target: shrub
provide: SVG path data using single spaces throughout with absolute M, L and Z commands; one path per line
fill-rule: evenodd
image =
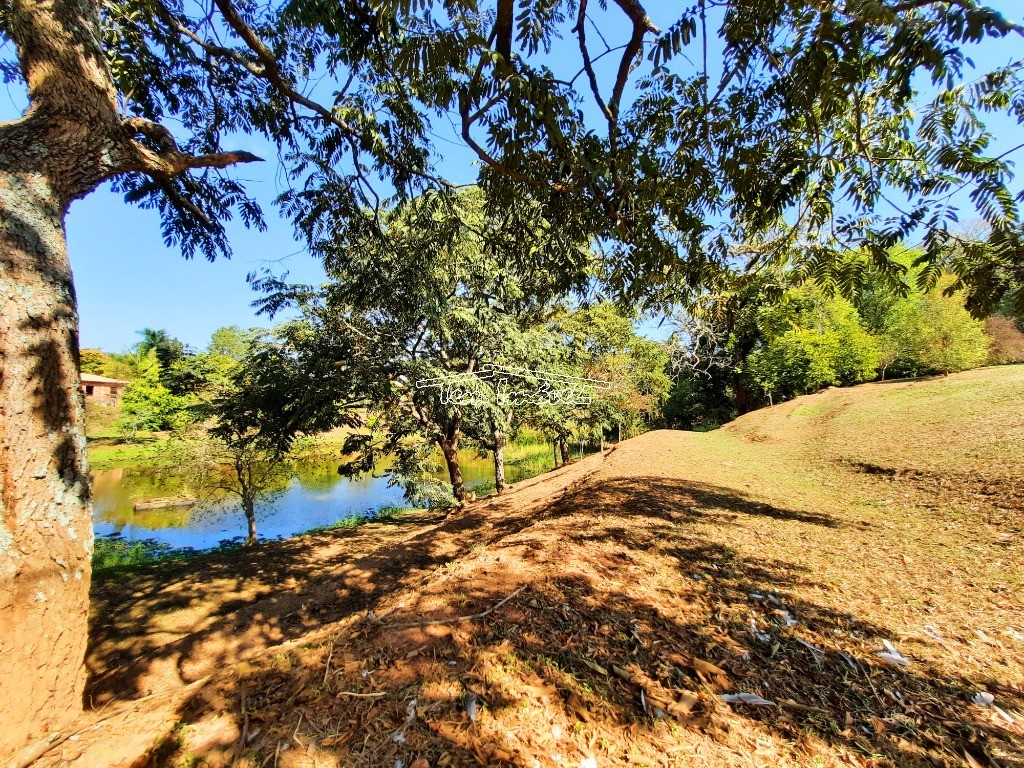
M 771 401 L 809 393 L 834 385 L 850 385 L 873 379 L 879 366 L 880 354 L 877 340 L 864 329 L 854 307 L 842 299 L 816 300 L 793 318 L 789 330 L 768 339 L 748 359 L 745 372 Z
M 196 550 L 189 548 L 175 548 L 152 539 L 130 541 L 101 537 L 95 539 L 92 561 L 93 570 L 98 571 L 136 567 L 152 563 L 162 559 L 175 559 L 196 554 Z
M 159 380 L 158 375 L 148 373 L 145 377 L 128 385 L 125 389 L 121 403 L 121 415 L 116 426 L 129 440 L 138 431 L 184 428 L 192 420 L 186 400 L 171 393 Z
M 983 322 L 973 319 L 964 307 L 962 297 L 955 295 L 947 296 L 942 293 L 941 286 L 925 294 L 913 295 L 895 302 L 886 315 L 882 331 L 883 376 L 887 369 L 898 375 L 946 374 L 970 369 L 984 364 L 989 354 L 990 338 L 985 334 Z
M 1024 362 L 1024 333 L 1020 330 L 1012 319 L 997 315 L 986 319 L 984 328 L 986 333 L 991 339 L 991 344 L 988 361 L 991 364 L 1003 364 Z
M 350 514 L 333 522 L 313 527 L 305 531 L 300 535 L 308 535 L 322 533 L 335 530 L 343 530 L 358 527 L 368 522 L 392 520 L 415 508 L 391 506 L 385 506 L 375 511 L 368 511 L 362 514 Z

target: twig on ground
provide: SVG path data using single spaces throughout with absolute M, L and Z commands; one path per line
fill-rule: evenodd
M 482 612 L 475 614 L 457 617 L 438 619 L 395 625 L 392 629 L 403 629 L 444 624 L 451 624 L 482 619 L 508 602 L 526 589 L 527 585 L 523 585 L 507 596 Z
M 240 762 L 243 756 L 249 735 L 249 719 L 246 704 L 246 692 L 243 686 L 240 691 L 241 705 L 241 711 L 243 719 L 243 725 L 240 736 L 232 762 L 232 766 L 237 766 Z
M 334 645 L 333 640 L 332 642 L 326 662 L 325 666 L 325 670 L 323 680 L 323 685 L 325 688 L 327 684 L 331 661 L 333 653 Z

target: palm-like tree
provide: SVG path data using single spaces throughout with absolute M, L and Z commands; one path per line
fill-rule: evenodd
M 184 346 L 181 341 L 169 335 L 167 331 L 163 329 L 144 328 L 136 333 L 143 339 L 135 345 L 134 351 L 140 358 L 148 355 L 150 351 L 154 350 L 162 369 L 166 370 L 176 361 L 182 358 L 185 354 Z
M 166 348 L 171 341 L 171 339 L 167 331 L 163 329 L 153 329 L 148 327 L 136 332 L 143 339 L 135 345 L 135 350 L 140 356 L 148 354 L 150 350 L 155 349 Z

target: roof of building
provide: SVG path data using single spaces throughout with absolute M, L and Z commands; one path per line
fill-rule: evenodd
M 83 384 L 117 385 L 126 385 L 131 382 L 87 373 L 81 373 L 81 380 Z

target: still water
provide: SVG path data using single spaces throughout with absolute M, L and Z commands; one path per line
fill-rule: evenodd
M 175 547 L 207 548 L 245 534 L 245 519 L 240 507 L 229 498 L 200 500 L 193 508 L 174 507 L 137 511 L 132 507 L 136 501 L 161 497 L 195 497 L 185 474 L 174 469 L 114 468 L 93 473 L 94 529 L 97 536 L 117 536 L 127 541 L 149 539 Z M 354 515 L 369 515 L 384 506 L 405 506 L 402 489 L 389 486 L 387 478 L 367 476 L 358 480 L 344 479 L 337 474 L 337 461 L 309 460 L 296 463 L 296 473 L 283 492 L 257 504 L 257 528 L 261 538 L 270 539 L 289 536 Z M 459 452 L 464 482 L 471 489 L 493 484 L 493 464 L 489 457 L 482 458 L 474 451 Z M 549 460 L 546 467 L 534 462 L 524 466 L 509 465 L 506 470 L 509 482 L 515 482 L 550 468 L 554 461 Z

